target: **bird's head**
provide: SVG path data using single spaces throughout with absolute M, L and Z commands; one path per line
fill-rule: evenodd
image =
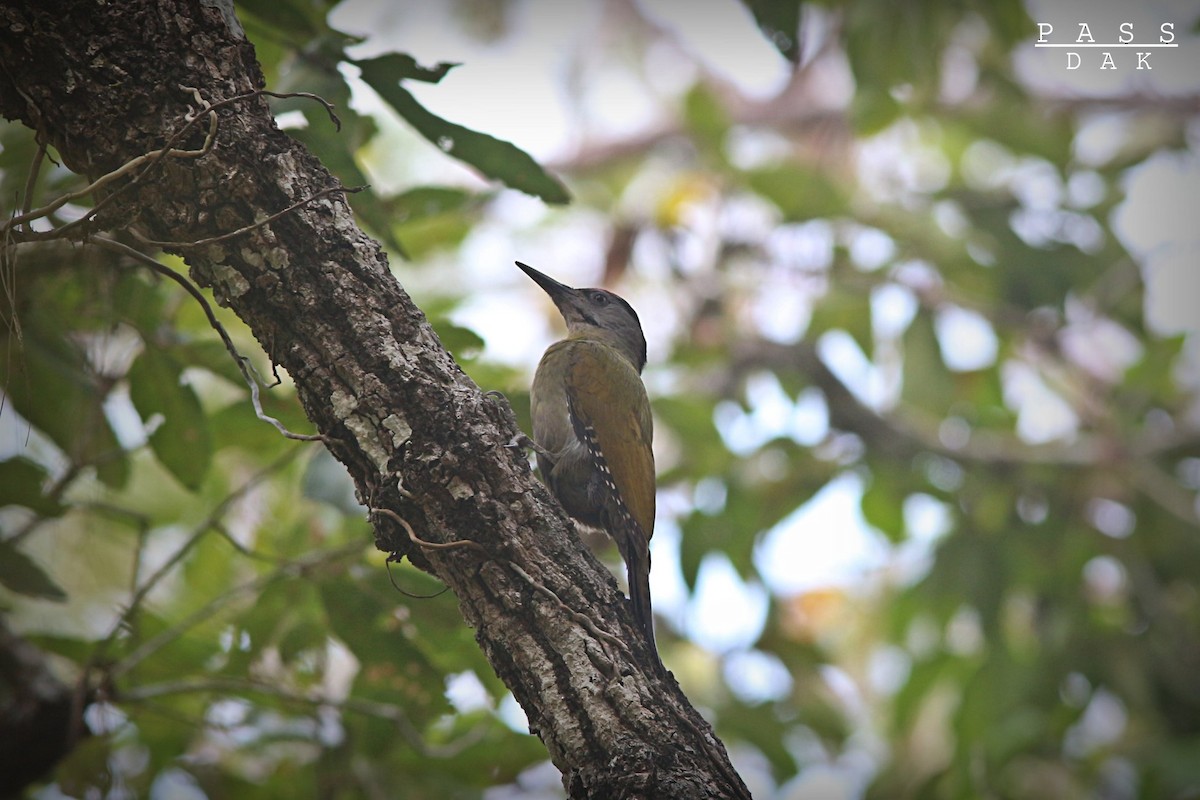
M 517 266 L 539 285 L 551 298 L 565 320 L 569 335 L 592 337 L 608 342 L 619 349 L 640 373 L 646 361 L 646 343 L 638 316 L 629 303 L 614 293 L 598 288 L 573 288 L 554 280 L 546 275 L 520 262 L 516 262 Z

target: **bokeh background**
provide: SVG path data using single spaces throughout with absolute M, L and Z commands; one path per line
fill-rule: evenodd
M 348 185 L 371 184 L 352 200 L 364 226 L 388 246 L 395 274 L 478 385 L 505 392 L 528 430 L 528 381 L 542 349 L 562 332 L 554 307 L 512 264 L 518 258 L 569 284 L 611 287 L 638 309 L 650 346 L 645 378 L 654 404 L 660 497 L 651 576 L 663 660 L 714 724 L 757 798 L 1192 798 L 1200 793 L 1200 15 L 1185 2 L 834 2 L 448 0 L 440 3 L 257 1 L 237 4 L 273 90 L 316 92 L 338 105 L 341 132 L 311 102 L 278 100 L 277 119 Z M 244 386 L 197 306 L 177 287 L 85 250 L 24 250 L 6 266 L 4 404 L 0 412 L 0 597 L 7 626 L 38 646 L 62 681 L 101 687 L 87 713 L 93 733 L 34 797 L 237 797 L 318 795 L 324 797 L 561 798 L 558 776 L 457 614 L 453 598 L 408 565 L 384 566 L 344 472 L 323 450 L 286 440 L 254 417 Z M 569 203 L 501 168 L 485 175 L 464 148 L 471 130 L 513 143 L 563 182 Z M 35 146 L 28 129 L 0 127 L 0 181 L 6 198 L 23 192 Z M 264 400 L 293 430 L 308 430 L 285 378 Z M 394 52 L 427 66 L 458 63 L 436 81 L 398 80 Z M 33 188 L 46 199 L 77 184 L 74 176 L 48 163 Z M 243 350 L 271 371 L 244 327 L 222 315 Z

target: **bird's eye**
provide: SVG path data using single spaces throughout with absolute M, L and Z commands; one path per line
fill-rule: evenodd
M 609 297 L 605 294 L 601 292 L 594 292 L 591 297 L 593 304 L 601 307 L 606 306 L 609 302 Z

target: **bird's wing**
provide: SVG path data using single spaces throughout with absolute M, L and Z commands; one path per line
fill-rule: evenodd
M 652 440 L 652 422 L 648 400 L 640 376 L 630 363 L 613 348 L 600 343 L 577 342 L 572 349 L 569 379 L 574 391 L 569 393 L 572 421 L 580 438 L 598 450 L 617 490 L 617 498 L 640 527 L 646 540 L 652 536 L 655 513 L 655 479 Z

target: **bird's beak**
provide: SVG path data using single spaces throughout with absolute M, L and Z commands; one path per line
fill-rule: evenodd
M 577 298 L 579 294 L 578 290 L 561 283 L 519 261 L 515 264 L 541 287 L 550 297 L 562 312 L 565 306 L 569 305 L 571 300 Z

